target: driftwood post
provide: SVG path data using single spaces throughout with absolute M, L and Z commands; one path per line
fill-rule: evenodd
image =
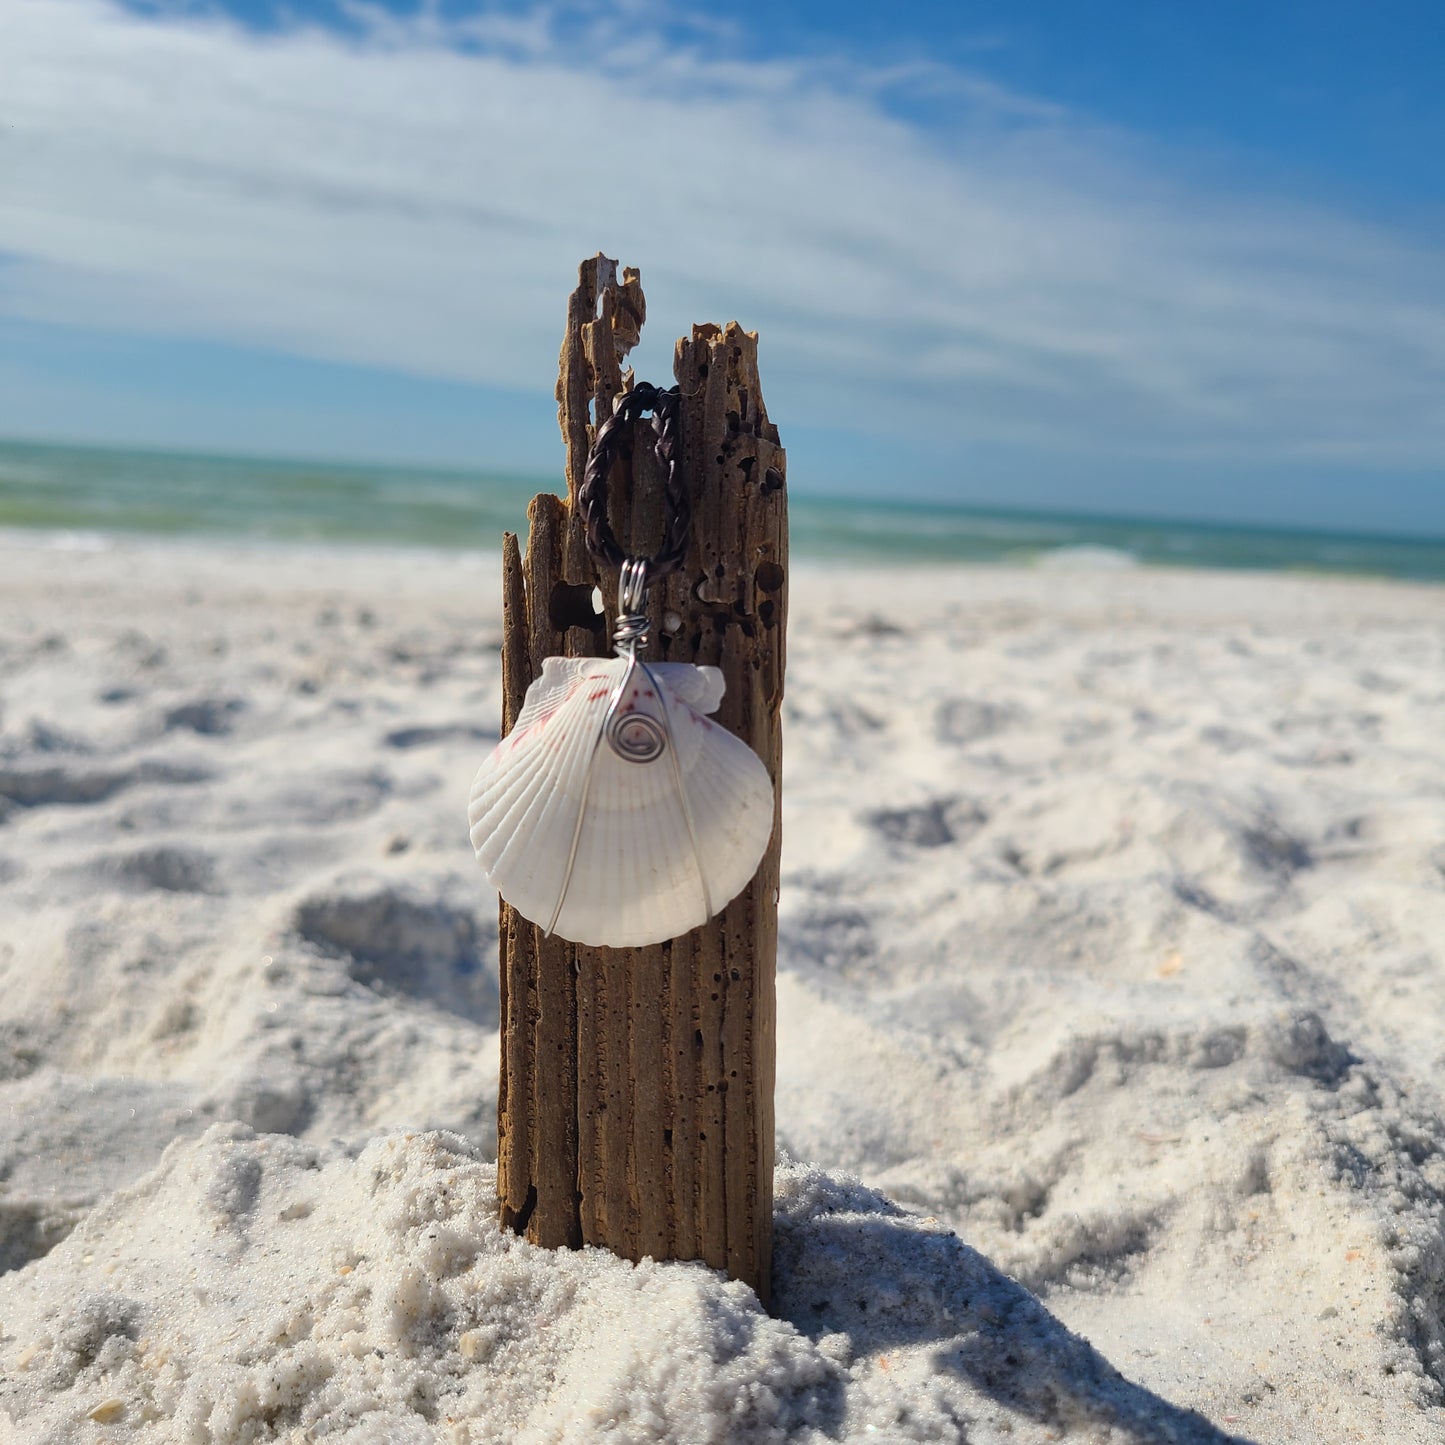
M 683 568 L 651 590 L 652 659 L 719 665 L 727 683 L 718 719 L 757 751 L 775 782 L 775 824 L 771 842 L 754 880 L 720 915 L 681 938 L 639 949 L 595 948 L 548 937 L 504 904 L 501 908 L 502 1053 L 498 1183 L 502 1223 L 544 1246 L 604 1245 L 628 1258 L 700 1258 L 769 1296 L 774 1118 L 776 912 L 781 836 L 778 802 L 788 573 L 785 457 L 763 405 L 757 370 L 757 336 L 733 324 L 697 326 L 676 344 L 674 374 L 683 394 L 681 462 L 693 509 L 691 543 Z M 512 728 L 528 685 L 549 655 L 607 656 L 618 578 L 596 571 L 575 502 L 596 422 L 611 416 L 613 398 L 632 381 L 623 366 L 646 315 L 638 273 L 600 256 L 583 263 L 569 307 L 556 393 L 566 449 L 567 500 L 543 493 L 532 500 L 525 560 L 512 533 L 504 537 L 503 733 Z M 629 554 L 652 555 L 663 533 L 662 488 L 645 420 L 609 487 L 609 521 Z M 604 593 L 605 617 L 592 604 L 595 585 Z

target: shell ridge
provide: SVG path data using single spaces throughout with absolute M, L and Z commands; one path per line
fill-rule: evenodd
M 510 734 L 482 766 L 473 785 L 471 813 L 473 832 L 489 838 L 504 826 L 518 807 L 534 798 L 540 788 L 552 786 L 551 756 L 547 750 L 537 746 L 510 750 Z M 482 846 L 474 835 L 473 841 L 480 855 Z
M 684 870 L 690 873 L 698 893 L 703 919 L 709 918 L 720 904 L 714 905 L 707 867 L 698 835 L 698 828 L 689 799 L 688 777 L 705 751 L 700 744 L 692 761 L 693 766 L 684 771 L 679 751 L 676 723 L 680 712 L 685 726 L 697 712 L 690 705 L 680 701 L 664 681 L 648 675 L 659 695 L 658 700 L 664 714 L 668 745 L 668 761 L 676 803 L 681 813 L 688 844 Z
M 582 804 L 583 785 L 574 789 L 568 784 L 587 771 L 595 754 L 600 731 L 599 727 L 577 726 L 566 739 L 566 749 L 554 749 L 550 759 L 540 759 L 536 771 L 538 786 L 534 797 L 546 790 L 541 806 L 530 818 L 531 829 L 514 828 L 508 836 L 493 868 L 504 868 L 516 857 L 524 867 L 532 861 L 534 874 L 543 860 L 529 858 L 533 838 L 537 833 L 554 826 L 568 834 L 562 845 L 570 853 L 571 839 Z M 578 722 L 587 721 L 585 709 L 576 708 L 575 702 L 566 712 Z M 564 853 L 559 868 L 547 870 L 549 876 L 554 871 L 560 874 L 568 854 Z
M 687 787 L 697 806 L 699 843 L 705 855 L 704 864 L 731 898 L 747 883 L 767 849 L 773 831 L 774 788 L 765 766 L 749 746 L 726 729 L 714 728 L 700 764 L 688 776 Z
M 699 876 L 687 842 L 681 804 L 675 793 L 664 794 L 659 806 L 641 815 L 641 827 L 636 813 L 601 810 L 584 821 L 575 877 L 585 881 L 575 897 L 570 889 L 559 927 L 565 920 L 583 942 L 610 942 L 617 946 L 634 946 L 686 931 L 705 920 Z M 664 927 L 674 930 L 660 935 L 657 930 Z
M 734 893 L 744 885 L 756 869 L 771 837 L 773 822 L 771 802 L 759 796 L 749 797 L 729 788 L 709 789 L 701 810 L 709 821 L 699 829 L 704 839 L 705 862 L 711 875 L 716 877 L 721 885 L 732 888 Z
M 557 707 L 574 685 L 580 670 L 577 665 L 583 659 L 569 658 L 549 658 L 544 661 L 543 673 L 529 687 L 524 698 L 523 706 L 514 724 L 513 733 L 533 725 L 541 716 L 550 714 Z
M 473 841 L 479 859 L 490 874 L 504 851 L 508 838 L 516 836 L 516 826 L 533 807 L 539 794 L 549 786 L 545 772 L 535 768 L 528 776 L 520 778 L 515 788 L 493 794 L 486 812 L 473 825 Z
M 671 751 L 644 764 L 622 759 L 605 748 L 600 751 L 594 779 L 595 809 L 589 805 L 579 841 L 577 873 L 585 880 L 584 891 L 574 900 L 570 893 L 563 917 L 580 938 L 601 929 L 619 944 L 654 941 L 661 927 L 673 927 L 678 918 L 700 921 L 706 917 L 701 867 L 690 840 L 685 801 L 676 781 L 672 686 L 644 663 L 641 677 L 635 677 L 623 706 L 650 715 L 664 710 Z M 688 907 L 679 897 L 690 893 L 697 900 Z M 655 707 L 648 706 L 644 698 L 653 694 Z
M 546 925 L 557 902 L 584 786 L 585 771 L 596 747 L 601 722 L 589 716 L 597 706 L 577 684 L 599 670 L 594 659 L 548 659 L 544 667 L 542 704 L 530 714 L 533 728 L 552 728 L 519 739 L 519 747 L 508 749 L 512 734 L 500 744 L 475 784 L 477 817 L 472 841 L 489 880 L 530 921 Z
M 471 796 L 471 810 L 480 818 L 501 799 L 515 797 L 542 768 L 546 758 L 541 750 L 514 745 L 509 734 L 485 760 L 474 779 Z

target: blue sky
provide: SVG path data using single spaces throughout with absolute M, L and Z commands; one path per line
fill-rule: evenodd
M 982 503 L 1445 533 L 1445 108 L 1438 84 L 1445 6 L 1426 4 L 913 3 L 559 4 L 0 0 L 0 434 L 555 471 L 560 461 L 551 393 L 564 299 L 580 257 L 599 249 L 641 268 L 651 311 L 638 373 L 663 379 L 674 336 L 695 320 L 737 318 L 760 332 L 768 403 L 789 447 L 792 485 L 814 492 L 896 493 Z

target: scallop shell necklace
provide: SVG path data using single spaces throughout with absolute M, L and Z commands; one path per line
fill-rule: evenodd
M 711 719 L 723 698 L 724 680 L 718 667 L 646 661 L 648 583 L 677 569 L 685 555 L 690 509 L 674 458 L 679 406 L 677 388 L 663 392 L 642 382 L 620 397 L 613 415 L 599 429 L 577 497 L 595 562 L 619 568 L 619 606 L 612 659 L 549 657 L 529 688 L 514 727 L 481 766 L 471 789 L 469 813 L 472 844 L 489 881 L 520 915 L 571 942 L 629 948 L 676 937 L 713 917 L 747 885 L 766 850 L 773 828 L 774 795 L 767 768 L 746 744 Z M 653 559 L 625 556 L 606 519 L 606 480 L 623 427 L 652 410 L 657 457 L 666 469 L 669 519 L 663 546 Z

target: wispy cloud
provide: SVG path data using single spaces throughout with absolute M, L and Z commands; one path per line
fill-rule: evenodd
M 224 339 L 450 378 L 550 387 L 564 294 L 578 259 L 600 248 L 642 268 L 652 316 L 648 367 L 663 372 L 672 336 L 693 320 L 737 318 L 763 330 L 771 406 L 799 422 L 956 434 L 1040 450 L 1436 462 L 1445 437 L 1445 260 L 1423 244 L 1315 206 L 1211 190 L 1153 154 L 1051 103 L 939 65 L 902 73 L 840 60 L 746 62 L 674 19 L 656 40 L 610 11 L 571 5 L 447 22 L 433 5 L 407 21 L 355 2 L 350 36 L 298 23 L 263 36 L 204 10 L 141 16 L 104 0 L 0 0 L 0 312 L 35 320 Z M 948 122 L 921 126 L 897 102 L 901 86 L 950 98 Z

